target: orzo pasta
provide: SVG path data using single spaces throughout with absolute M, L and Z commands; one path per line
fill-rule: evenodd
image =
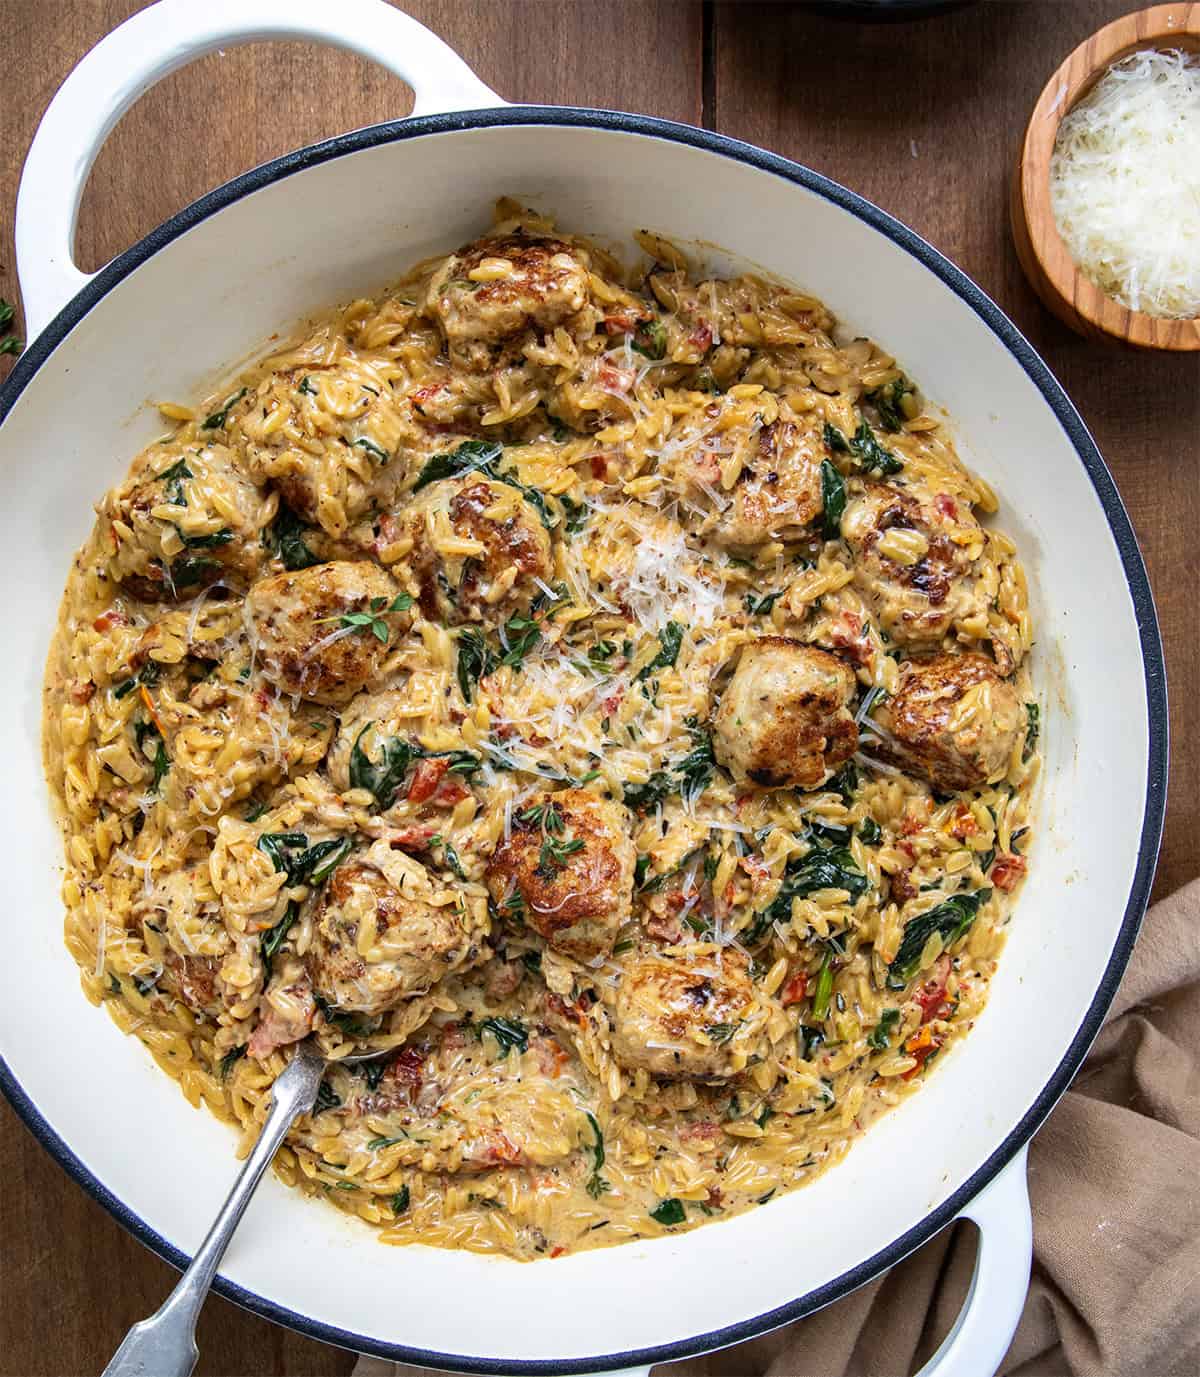
M 1012 541 L 988 524 L 997 497 L 958 461 L 949 434 L 896 363 L 871 341 L 845 338 L 819 300 L 754 276 L 698 281 L 677 248 L 646 234 L 638 272 L 504 202 L 492 234 L 317 322 L 201 406 L 164 405 L 172 432 L 137 455 L 72 567 L 46 676 L 46 766 L 65 821 L 67 938 L 87 994 L 140 1040 L 189 1097 L 254 1137 L 273 1082 L 299 1040 L 311 1035 L 334 1061 L 313 1113 L 300 1119 L 276 1162 L 284 1178 L 379 1227 L 382 1237 L 535 1258 L 691 1227 L 765 1202 L 822 1172 L 879 1113 L 919 1086 L 937 1055 L 979 1016 L 1026 860 L 1037 731 L 1025 581 Z M 363 1049 L 387 1054 L 351 1069 L 336 1062 Z

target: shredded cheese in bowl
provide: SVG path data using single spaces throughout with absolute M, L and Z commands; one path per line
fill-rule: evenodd
M 1123 306 L 1160 318 L 1190 319 L 1200 315 L 1200 61 L 1185 52 L 1142 49 L 1111 67 L 1092 90 L 1061 122 L 1050 170 L 1051 199 L 1057 227 L 1075 261 L 1092 281 Z

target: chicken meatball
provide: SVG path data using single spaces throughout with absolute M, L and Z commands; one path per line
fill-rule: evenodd
M 611 952 L 619 928 L 630 917 L 636 855 L 627 808 L 583 789 L 571 789 L 552 794 L 540 794 L 513 815 L 511 834 L 499 844 L 488 866 L 487 883 L 500 912 L 522 919 L 554 947 L 582 962 L 596 964 Z
M 624 1068 L 642 1069 L 659 1078 L 724 1081 L 745 1067 L 748 1049 L 758 1041 L 757 997 L 745 957 L 731 948 L 718 953 L 679 949 L 673 955 L 642 953 L 629 959 L 611 1011 L 613 1055 Z
M 934 646 L 960 621 L 971 617 L 986 618 L 987 598 L 972 570 L 983 548 L 984 534 L 965 502 L 942 493 L 928 500 L 884 483 L 869 483 L 861 494 L 849 500 L 841 522 L 841 534 L 854 552 L 855 584 L 874 608 L 884 630 L 897 645 Z
M 740 782 L 749 781 L 768 788 L 793 787 L 809 790 L 819 788 L 855 753 L 859 733 L 849 706 L 856 686 L 853 674 L 838 658 L 826 652 L 785 637 L 760 637 L 742 650 L 738 665 L 724 692 L 715 720 L 714 748 L 717 759 Z
M 752 398 L 733 398 L 709 405 L 705 427 L 687 440 L 680 456 L 666 465 L 691 502 L 705 510 L 716 508 L 702 525 L 720 544 L 737 549 L 750 549 L 770 541 L 794 541 L 802 538 L 823 509 L 820 465 L 827 451 L 815 422 L 802 422 L 785 409 L 765 424 Z M 727 475 L 736 474 L 731 489 L 724 487 Z
M 341 1010 L 376 1015 L 413 996 L 424 993 L 448 974 L 464 969 L 480 956 L 481 933 L 473 924 L 462 898 L 454 889 L 438 886 L 422 864 L 382 841 L 340 865 L 328 879 L 316 916 L 308 963 L 314 986 L 330 1004 Z
M 435 482 L 421 490 L 401 515 L 402 526 L 413 544 L 409 564 L 420 591 L 420 606 L 428 619 L 451 623 L 483 619 L 490 609 L 508 612 L 525 609 L 554 575 L 550 538 L 533 504 L 513 486 L 478 475 Z
M 544 334 L 580 315 L 589 297 L 588 266 L 583 252 L 557 239 L 517 233 L 483 238 L 450 255 L 432 276 L 424 309 L 442 329 L 451 361 L 476 372 L 492 368 L 506 352 L 515 354 L 527 333 Z
M 334 705 L 345 703 L 378 674 L 391 649 L 412 623 L 406 600 L 389 574 L 372 562 L 333 561 L 296 572 L 285 572 L 260 581 L 252 587 L 246 601 L 246 625 L 262 674 L 286 694 Z M 344 617 L 365 615 L 373 619 L 367 624 L 344 623 Z
M 1012 685 L 1000 677 L 991 661 L 981 654 L 970 652 L 907 661 L 897 693 L 874 711 L 873 719 L 888 735 L 881 740 L 871 740 L 871 753 L 924 776 L 939 791 L 950 793 L 977 788 L 1004 777 L 1026 721 L 1023 705 Z
M 332 365 L 289 368 L 268 375 L 248 397 L 236 406 L 227 426 L 232 440 L 244 452 L 249 470 L 260 481 L 272 483 L 297 516 L 335 538 L 343 536 L 351 522 L 390 501 L 408 468 L 408 451 L 422 437 L 382 376 L 368 363 L 348 354 Z
M 260 535 L 268 510 L 263 492 L 235 466 L 233 453 L 222 445 L 184 447 L 172 444 L 153 445 L 137 457 L 125 482 L 108 494 L 99 510 L 113 552 L 108 561 L 108 575 L 145 601 L 171 601 L 189 597 L 220 580 L 242 586 L 252 579 L 265 557 Z

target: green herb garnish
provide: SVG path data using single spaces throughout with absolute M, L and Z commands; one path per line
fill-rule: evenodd
M 494 671 L 498 662 L 481 631 L 473 628 L 464 628 L 458 632 L 457 678 L 464 700 L 469 703 L 472 699 L 473 690 L 480 680 Z

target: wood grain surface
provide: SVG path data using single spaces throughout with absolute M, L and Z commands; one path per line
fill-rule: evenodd
M 517 100 L 624 108 L 712 126 L 799 160 L 852 187 L 909 223 L 974 277 L 1014 319 L 1064 383 L 1100 444 L 1131 511 L 1151 572 L 1166 645 L 1172 697 L 1172 794 L 1157 887 L 1161 894 L 1200 872 L 1200 646 L 1196 635 L 1200 591 L 1200 357 L 1136 355 L 1081 340 L 1046 312 L 1025 282 L 1011 245 L 1006 204 L 1008 178 L 1030 110 L 1048 76 L 1077 43 L 1131 5 L 1128 0 L 993 0 L 930 21 L 874 26 L 823 18 L 793 4 L 703 4 L 698 0 L 405 0 L 404 7 L 435 29 L 501 94 Z M 294 45 L 259 45 L 208 58 L 170 77 L 123 118 L 98 161 L 85 196 L 79 240 L 79 265 L 94 269 L 200 193 L 265 159 L 315 139 L 407 112 L 410 96 L 400 83 L 347 54 Z M 98 1373 L 129 1324 L 156 1308 L 175 1275 L 128 1236 L 59 1169 L 3 1104 L 0 1135 L 6 1169 L 0 1261 L 0 1375 Z M 6 62 L 0 168 L 0 295 L 18 302 L 12 255 L 12 210 L 20 167 L 37 121 L 56 87 L 86 50 L 139 5 L 128 0 L 0 0 Z M 349 1372 L 353 1360 L 214 1299 L 200 1323 L 201 1373 L 304 1376 Z

